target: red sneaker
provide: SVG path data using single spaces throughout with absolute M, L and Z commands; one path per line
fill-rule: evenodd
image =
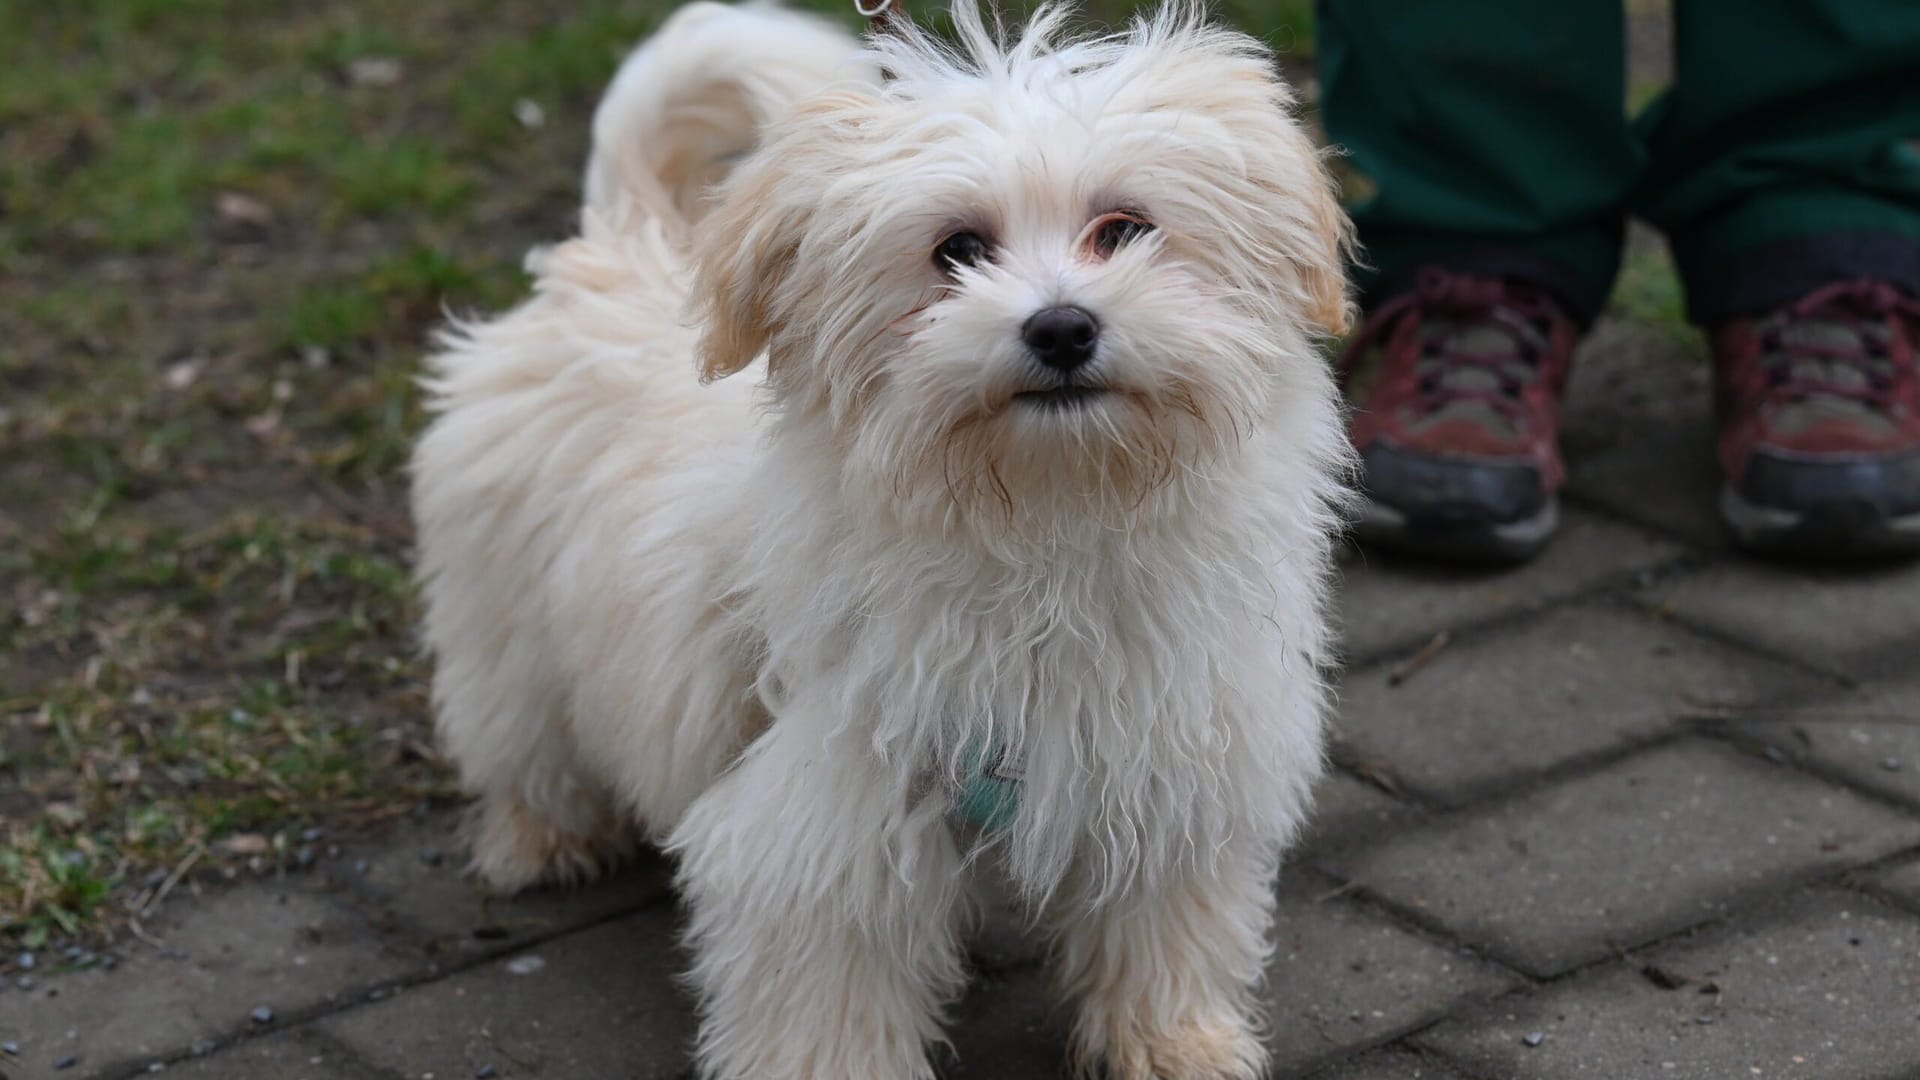
M 1415 288 L 1388 301 L 1371 315 L 1338 364 L 1341 381 L 1356 405 L 1350 432 L 1363 461 L 1366 505 L 1355 534 L 1364 542 L 1468 561 L 1520 562 L 1540 552 L 1558 524 L 1557 493 L 1565 475 L 1557 441 L 1562 399 L 1578 334 L 1576 324 L 1545 291 L 1518 282 L 1456 274 L 1431 267 L 1420 270 Z
M 1721 498 L 1721 512 L 1741 545 L 1761 552 L 1819 558 L 1871 557 L 1920 552 L 1920 302 L 1884 281 L 1864 279 L 1828 285 L 1767 316 L 1733 321 L 1713 333 L 1720 458 L 1726 479 Z

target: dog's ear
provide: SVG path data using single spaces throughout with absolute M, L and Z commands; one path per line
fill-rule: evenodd
M 723 186 L 720 203 L 708 214 L 698 230 L 694 306 L 703 328 L 698 354 L 702 379 L 708 381 L 731 375 L 748 366 L 766 348 L 773 331 L 773 296 L 792 270 L 801 234 L 800 211 L 784 204 L 781 194 L 782 169 L 766 155 L 755 155 Z
M 1149 102 L 1147 113 L 1176 113 L 1182 122 L 1204 119 L 1219 126 L 1197 144 L 1203 156 L 1219 155 L 1209 162 L 1189 159 L 1189 167 L 1211 184 L 1220 217 L 1239 226 L 1222 248 L 1239 256 L 1228 271 L 1259 291 L 1279 288 L 1289 296 L 1295 314 L 1329 335 L 1340 336 L 1351 328 L 1354 309 L 1347 290 L 1347 267 L 1354 237 L 1324 155 L 1297 117 L 1297 100 L 1263 45 L 1240 33 L 1205 23 L 1199 9 L 1169 4 L 1159 17 L 1145 20 L 1137 32 L 1144 41 L 1145 68 L 1133 89 Z
M 790 283 L 819 200 L 833 178 L 846 172 L 849 141 L 858 138 L 861 116 L 871 100 L 858 89 L 827 94 L 803 104 L 781 121 L 767 143 L 747 156 L 717 190 L 717 203 L 698 226 L 695 244 L 697 271 L 693 288 L 693 309 L 704 325 L 699 355 L 703 379 L 721 379 L 748 366 L 768 347 L 783 316 L 784 298 L 793 291 Z
M 1312 301 L 1312 318 L 1324 332 L 1333 337 L 1345 336 L 1352 328 L 1355 307 L 1349 293 L 1347 269 L 1354 245 L 1352 224 L 1339 200 L 1337 184 L 1322 163 L 1313 181 L 1299 194 L 1308 203 L 1316 244 L 1298 263 L 1303 284 Z M 1317 153 L 1310 142 L 1302 135 L 1302 153 Z
M 1352 327 L 1354 308 L 1348 289 L 1348 267 L 1354 244 L 1352 224 L 1339 200 L 1338 187 L 1323 152 L 1294 115 L 1294 93 L 1271 67 L 1262 65 L 1257 91 L 1260 108 L 1240 117 L 1248 148 L 1249 180 L 1262 189 L 1274 214 L 1278 215 L 1266 254 L 1277 264 L 1272 268 L 1281 281 L 1291 277 L 1303 314 L 1328 336 L 1344 336 Z

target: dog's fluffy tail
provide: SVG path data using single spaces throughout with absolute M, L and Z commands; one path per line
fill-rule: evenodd
M 675 234 L 699 219 L 705 191 L 725 175 L 732 162 L 755 145 L 760 126 L 801 98 L 839 79 L 873 77 L 856 60 L 860 45 L 852 35 L 826 21 L 768 6 L 695 2 L 675 12 L 657 32 L 627 58 L 596 110 L 585 188 L 585 210 L 609 223 L 654 217 Z

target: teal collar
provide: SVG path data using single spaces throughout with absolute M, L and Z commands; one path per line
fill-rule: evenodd
M 1011 827 L 1018 815 L 1024 771 L 1021 761 L 1013 758 L 1006 744 L 975 742 L 964 752 L 968 763 L 959 792 L 950 810 L 956 819 L 987 832 L 1001 832 Z

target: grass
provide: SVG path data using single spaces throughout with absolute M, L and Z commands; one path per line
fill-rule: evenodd
M 440 145 L 413 137 L 403 137 L 376 144 L 357 143 L 344 148 L 329 162 L 333 188 L 343 210 L 352 215 L 380 215 L 408 209 L 445 217 L 464 208 L 473 189 L 473 178 L 452 160 Z
M 499 308 L 524 293 L 521 254 L 571 227 L 592 104 L 624 48 L 656 24 L 665 0 L 500 0 L 480 10 L 457 0 L 259 5 L 236 0 L 81 0 L 0 4 L 0 397 L 0 807 L 0 947 L 103 937 L 136 916 L 168 874 L 263 874 L 300 859 L 312 829 L 352 830 L 453 792 L 430 746 L 423 667 L 414 647 L 403 464 L 421 418 L 415 372 L 429 332 L 447 311 Z M 1233 0 L 1222 10 L 1301 65 L 1311 58 L 1313 5 L 1307 0 Z M 1670 318 L 1671 282 L 1631 267 L 1621 305 L 1635 318 Z M 1117 23 L 1132 5 L 1095 0 L 1086 17 Z M 812 2 L 852 22 L 850 4 Z
M 1685 296 L 1674 264 L 1665 244 L 1648 235 L 1628 244 L 1608 307 L 1609 313 L 1638 328 L 1640 332 L 1684 352 L 1699 353 L 1701 345 L 1700 333 L 1686 318 Z
M 0 408 L 0 621 L 0 944 L 100 937 L 136 915 L 160 873 L 263 873 L 298 857 L 305 830 L 355 828 L 452 792 L 429 746 L 423 669 L 414 649 L 402 467 L 420 416 L 414 374 L 429 330 L 449 310 L 503 306 L 522 292 L 521 253 L 568 228 L 592 100 L 626 44 L 653 22 L 653 5 L 588 1 L 560 15 L 533 1 L 496 4 L 485 21 L 451 0 L 395 9 L 364 2 L 281 8 L 203 0 L 96 0 L 69 5 L 0 5 L 0 189 L 0 374 L 9 390 Z M 518 100 L 535 98 L 553 120 L 536 132 L 513 118 Z

